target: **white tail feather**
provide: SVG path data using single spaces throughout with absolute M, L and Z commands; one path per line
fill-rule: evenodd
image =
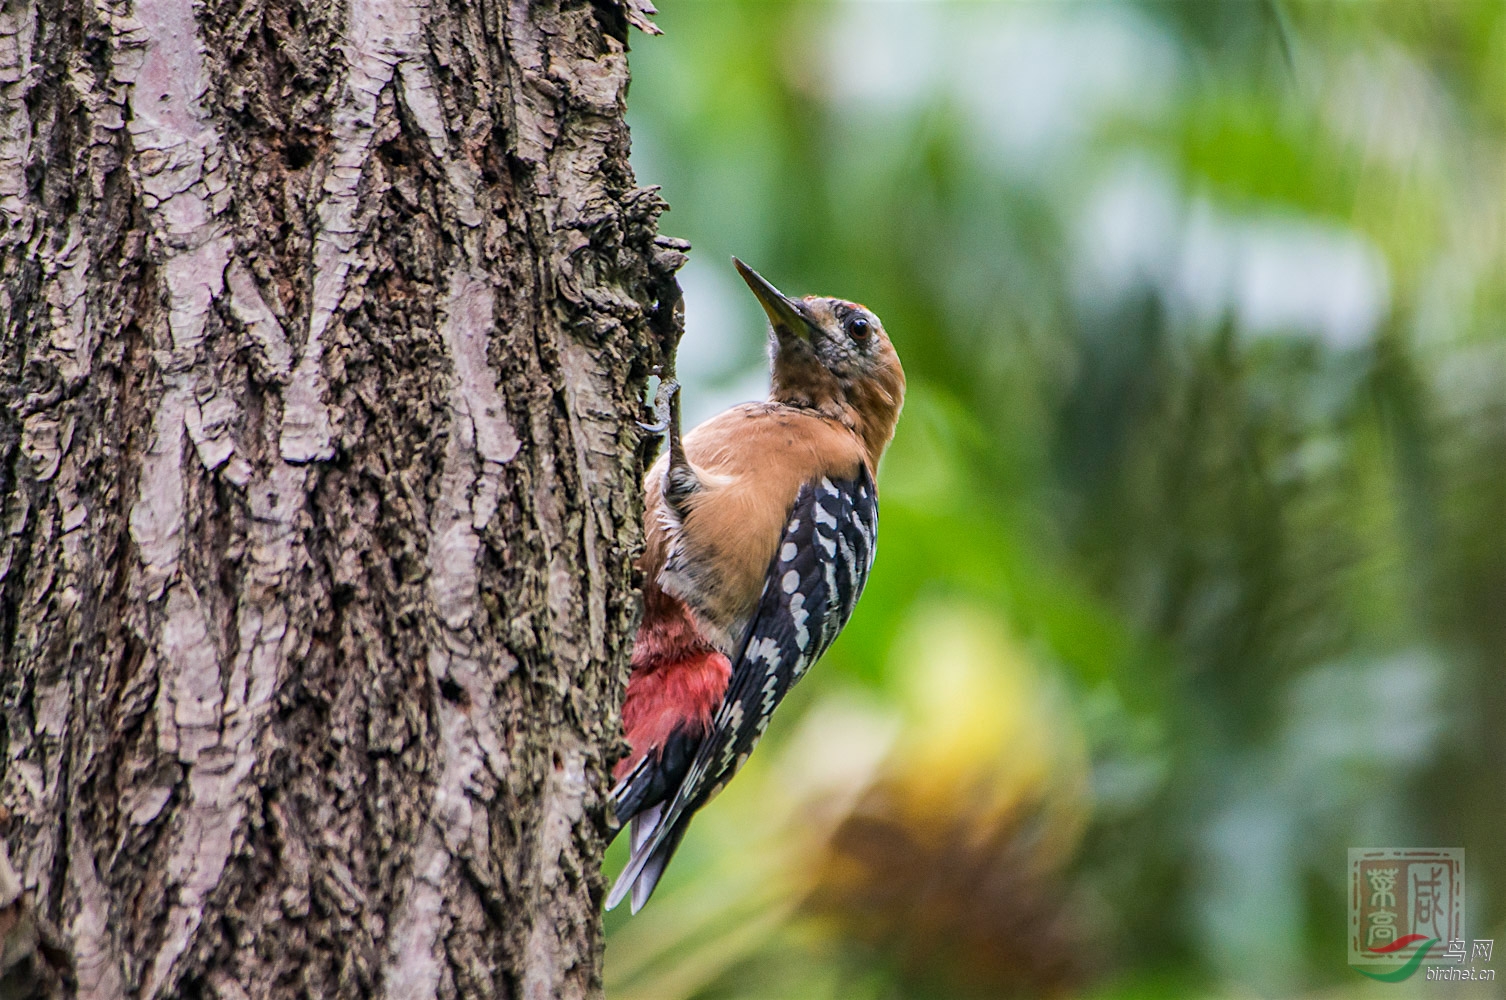
M 657 829 L 665 804 L 661 802 L 634 817 L 631 822 L 630 842 L 633 854 L 638 852 Z
M 648 900 L 665 868 L 668 860 L 668 852 L 660 850 L 655 856 L 650 858 L 633 884 L 631 904 L 631 913 L 636 915 Z
M 647 849 L 662 821 L 665 804 L 661 802 L 633 817 L 630 824 L 631 855 L 628 864 L 618 878 L 606 902 L 606 909 L 612 910 L 627 896 L 629 888 L 637 885 L 648 864 Z M 642 900 L 638 890 L 634 888 L 632 913 L 636 913 L 647 897 L 647 892 L 642 892 Z M 658 871 L 647 881 L 648 891 L 652 890 L 663 867 L 661 862 Z

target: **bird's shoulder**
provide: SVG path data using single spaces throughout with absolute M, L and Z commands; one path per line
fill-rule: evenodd
M 736 477 L 749 474 L 775 478 L 790 502 L 800 484 L 826 474 L 850 477 L 865 460 L 863 442 L 848 426 L 811 410 L 770 401 L 737 405 L 696 426 L 685 438 L 686 457 L 696 466 L 714 475 Z

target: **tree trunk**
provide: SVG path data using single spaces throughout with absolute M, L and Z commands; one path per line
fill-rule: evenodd
M 5 987 L 92 997 L 584 997 L 598 993 L 606 771 L 621 747 L 617 709 L 637 606 L 630 567 L 640 542 L 641 400 L 647 372 L 673 349 L 681 243 L 655 238 L 660 199 L 633 184 L 623 115 L 628 21 L 643 27 L 644 0 L 578 2 L 367 0 L 5 0 L 0 9 L 0 394 L 0 929 Z

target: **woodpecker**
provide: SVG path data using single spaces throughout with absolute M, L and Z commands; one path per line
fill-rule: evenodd
M 724 787 L 749 757 L 786 692 L 829 647 L 852 614 L 874 558 L 877 528 L 876 467 L 892 437 L 903 401 L 906 377 L 881 321 L 863 305 L 828 297 L 789 298 L 735 257 L 733 263 L 769 317 L 772 386 L 768 401 L 735 406 L 680 436 L 677 384 L 665 382 L 659 399 L 668 448 L 646 475 L 646 546 L 641 562 L 645 613 L 635 640 L 622 718 L 631 753 L 615 767 L 611 802 L 618 824 L 631 823 L 631 858 L 606 901 L 610 910 L 631 891 L 634 914 L 646 903 L 696 812 Z

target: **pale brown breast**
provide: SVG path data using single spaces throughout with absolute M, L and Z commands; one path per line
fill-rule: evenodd
M 641 565 L 646 578 L 690 605 L 706 628 L 712 642 L 730 655 L 758 600 L 771 559 L 785 529 L 785 521 L 801 486 L 824 475 L 853 478 L 865 456 L 860 438 L 839 423 L 799 409 L 773 403 L 751 403 L 730 409 L 695 428 L 684 439 L 686 454 L 704 486 L 690 498 L 683 525 L 674 525 L 671 515 L 650 519 L 646 551 Z M 649 511 L 662 510 L 661 496 L 667 457 L 662 455 L 645 477 Z

